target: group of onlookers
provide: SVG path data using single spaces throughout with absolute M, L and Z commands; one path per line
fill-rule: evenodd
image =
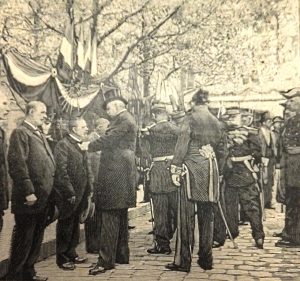
M 0 218 L 2 222 L 3 210 L 8 209 L 7 168 L 12 181 L 11 208 L 15 221 L 11 244 L 10 263 L 6 280 L 48 280 L 37 275 L 34 266 L 38 258 L 46 226 L 57 219 L 56 234 L 56 263 L 62 270 L 75 270 L 77 264 L 86 262 L 86 258 L 79 256 L 76 250 L 80 235 L 80 223 L 85 223 L 86 252 L 98 254 L 98 261 L 89 271 L 90 276 L 102 273 L 118 264 L 129 264 L 128 227 L 128 208 L 135 207 L 138 181 L 137 162 L 143 172 L 143 184 L 149 191 L 153 224 L 153 246 L 146 251 L 150 254 L 168 254 L 172 252 L 170 242 L 176 232 L 176 245 L 173 263 L 166 265 L 167 270 L 190 272 L 194 242 L 195 216 L 199 225 L 200 234 L 198 257 L 198 265 L 207 271 L 213 268 L 213 248 L 223 246 L 227 237 L 234 239 L 239 235 L 239 224 L 249 221 L 256 248 L 263 249 L 265 237 L 263 226 L 265 209 L 274 209 L 274 172 L 281 177 L 276 179 L 276 201 L 286 205 L 286 219 L 283 231 L 273 235 L 283 238 L 275 244 L 281 247 L 292 247 L 300 245 L 299 195 L 300 139 L 299 135 L 300 121 L 300 90 L 287 93 L 284 117 L 271 118 L 268 111 L 261 115 L 259 128 L 253 127 L 253 114 L 251 110 L 235 107 L 229 108 L 217 118 L 208 108 L 208 92 L 201 89 L 194 94 L 188 112 L 175 112 L 170 116 L 164 104 L 156 103 L 151 107 L 152 123 L 139 131 L 133 117 L 126 109 L 127 101 L 120 96 L 109 98 L 102 105 L 110 120 L 102 118 L 94 121 L 94 132 L 90 132 L 85 120 L 80 117 L 70 119 L 68 132 L 64 133 L 58 141 L 49 133 L 51 123 L 47 117 L 46 106 L 41 102 L 36 101 L 27 103 L 24 121 L 11 133 L 7 158 L 4 131 L 0 131 L 0 154 L 1 160 L 0 173 Z M 147 161 L 142 161 L 146 152 Z

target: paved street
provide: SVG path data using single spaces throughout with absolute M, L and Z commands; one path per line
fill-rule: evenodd
M 129 280 L 190 280 L 239 280 L 243 281 L 252 280 L 300 280 L 300 249 L 282 249 L 274 247 L 274 244 L 277 239 L 272 237 L 272 233 L 276 230 L 282 229 L 283 221 L 283 215 L 278 210 L 267 211 L 267 220 L 265 224 L 266 237 L 264 250 L 259 250 L 254 247 L 254 243 L 251 237 L 249 226 L 245 226 L 241 227 L 241 233 L 237 241 L 240 249 L 234 249 L 229 240 L 223 248 L 214 250 L 214 269 L 210 271 L 203 271 L 196 263 L 196 255 L 193 260 L 192 269 L 189 274 L 183 273 L 166 271 L 163 266 L 173 260 L 173 255 L 168 256 L 160 255 L 150 255 L 146 253 L 146 249 L 151 246 L 152 236 L 147 234 L 151 229 L 151 225 L 148 221 L 150 217 L 149 213 L 131 221 L 130 224 L 137 227 L 130 232 L 130 239 L 131 261 L 129 265 L 117 265 L 116 268 L 96 277 L 88 276 L 88 266 L 97 260 L 97 255 L 88 255 L 89 260 L 89 264 L 78 266 L 76 270 L 72 272 L 63 271 L 57 268 L 55 264 L 55 257 L 51 257 L 44 261 L 38 263 L 36 267 L 39 274 L 48 276 L 50 281 L 70 280 L 74 281 L 78 280 L 120 280 L 124 281 Z M 84 242 L 80 246 L 80 253 L 84 255 Z

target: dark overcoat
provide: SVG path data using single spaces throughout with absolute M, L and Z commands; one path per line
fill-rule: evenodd
M 55 196 L 56 203 L 59 209 L 59 218 L 67 218 L 80 208 L 85 208 L 87 201 L 87 197 L 92 190 L 93 181 L 93 177 L 90 164 L 87 155 L 87 151 L 82 151 L 79 146 L 76 140 L 67 135 L 66 137 L 57 143 L 54 151 L 54 155 L 56 162 L 56 168 L 54 184 Z M 77 197 L 74 205 L 67 200 L 73 196 Z
M 284 165 L 283 167 L 284 175 L 284 179 L 287 187 L 297 188 L 299 191 L 300 187 L 300 172 L 299 174 L 300 168 L 300 114 L 297 115 L 289 119 L 284 130 L 282 139 L 283 143 L 283 161 Z
M 183 122 L 176 146 L 172 163 L 175 165 L 180 167 L 185 164 L 189 172 L 191 196 L 188 195 L 189 199 L 201 202 L 217 202 L 219 198 L 219 189 L 218 180 L 217 163 L 213 160 L 211 168 L 209 159 L 200 154 L 199 151 L 203 146 L 210 145 L 216 154 L 218 147 L 222 140 L 222 126 L 218 119 L 211 113 L 206 105 L 199 105 L 194 107 L 192 112 L 186 116 Z M 209 188 L 210 177 L 210 173 L 212 173 L 213 182 L 211 188 Z M 185 188 L 189 189 L 188 184 Z
M 14 130 L 10 138 L 10 142 L 8 156 L 9 173 L 13 181 L 12 194 L 12 212 L 20 214 L 33 214 L 40 213 L 44 211 L 48 203 L 49 196 L 53 188 L 54 175 L 55 171 L 55 161 L 50 148 L 44 136 L 39 132 L 34 130 L 31 126 L 24 122 L 21 126 Z M 35 194 L 37 201 L 32 207 L 25 204 L 27 198 L 24 198 L 31 194 Z
M 8 207 L 9 196 L 8 195 L 8 174 L 6 160 L 6 149 L 5 134 L 4 130 L 0 127 L 0 214 L 1 216 L 1 211 L 6 210 Z
M 105 134 L 95 141 L 89 144 L 89 151 L 97 151 L 101 150 L 101 159 L 98 176 L 98 180 L 95 189 L 95 194 L 96 206 L 104 210 L 121 209 L 135 207 L 136 203 L 137 168 L 136 170 L 135 154 L 137 133 L 137 127 L 133 117 L 129 112 L 123 111 L 112 120 Z

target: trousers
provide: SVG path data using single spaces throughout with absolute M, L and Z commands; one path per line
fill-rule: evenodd
M 18 280 L 29 280 L 36 274 L 34 266 L 38 259 L 44 235 L 44 231 L 46 226 L 47 214 L 47 209 L 45 209 L 44 212 L 36 214 L 15 214 L 14 217 L 15 221 L 15 225 L 13 231 L 11 244 L 10 263 L 8 270 L 7 279 Z
M 100 236 L 100 242 L 99 251 L 98 264 L 106 269 L 114 268 L 115 263 L 123 264 L 127 264 L 129 263 L 128 228 L 128 209 L 116 209 L 112 210 L 101 210 L 102 222 Z

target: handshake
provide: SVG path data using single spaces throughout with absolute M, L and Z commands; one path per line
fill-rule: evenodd
M 83 151 L 87 151 L 88 149 L 88 147 L 90 143 L 90 141 L 83 141 L 83 142 L 78 144 L 81 150 Z

